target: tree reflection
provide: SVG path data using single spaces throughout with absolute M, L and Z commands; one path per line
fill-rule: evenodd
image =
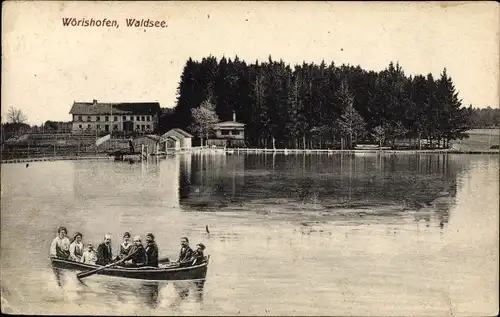
M 366 153 L 346 154 L 342 153 L 328 155 L 298 153 L 286 154 L 255 154 L 223 155 L 206 154 L 190 155 L 183 159 L 179 190 L 181 197 L 181 204 L 193 207 L 214 208 L 229 208 L 240 205 L 259 203 L 259 200 L 280 199 L 291 203 L 314 204 L 316 208 L 324 207 L 326 211 L 338 208 L 368 208 L 389 205 L 421 212 L 423 207 L 440 213 L 442 226 L 447 223 L 449 209 L 454 204 L 457 176 L 465 167 L 460 160 L 446 154 L 410 154 Z

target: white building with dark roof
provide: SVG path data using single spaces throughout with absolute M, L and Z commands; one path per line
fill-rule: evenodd
M 157 130 L 160 111 L 160 104 L 157 102 L 141 102 L 119 103 L 107 103 L 99 102 L 94 99 L 93 102 L 75 102 L 69 112 L 72 116 L 72 133 L 80 133 L 93 131 L 102 132 L 118 131 L 128 133 L 136 132 L 143 133 L 152 133 Z
M 192 146 L 192 140 L 193 136 L 187 132 L 183 130 L 178 128 L 174 128 L 162 135 L 163 137 L 172 136 L 179 140 L 179 147 L 182 149 L 190 149 Z
M 213 145 L 220 146 L 223 144 L 229 147 L 238 147 L 245 146 L 245 124 L 236 121 L 236 115 L 233 111 L 233 121 L 226 121 L 218 123 L 213 126 L 216 139 L 208 139 L 208 145 Z

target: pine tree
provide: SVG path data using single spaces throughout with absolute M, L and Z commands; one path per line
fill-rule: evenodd
M 343 138 L 343 139 L 347 139 L 348 148 L 352 150 L 353 144 L 359 137 L 363 136 L 365 129 L 365 122 L 361 116 L 354 107 L 354 98 L 349 90 L 348 86 L 347 81 L 344 80 L 341 84 L 338 93 L 338 99 L 344 109 L 342 116 L 336 121 L 336 125 L 341 133 Z

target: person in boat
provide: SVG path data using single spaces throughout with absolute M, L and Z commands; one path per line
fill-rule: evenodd
M 180 266 L 188 266 L 192 261 L 193 251 L 190 247 L 189 245 L 189 241 L 187 237 L 182 237 L 181 240 L 181 249 L 179 255 L 178 261 L 177 261 Z
M 111 235 L 105 233 L 104 237 L 104 241 L 100 244 L 99 245 L 97 249 L 97 259 L 96 264 L 101 265 L 105 265 L 109 264 L 113 262 L 112 252 L 111 241 Z
M 146 245 L 145 249 L 147 258 L 147 261 L 146 266 L 158 267 L 158 249 L 157 244 L 156 244 L 154 235 L 151 233 L 147 233 L 146 236 Z
M 70 245 L 70 241 L 67 237 L 67 229 L 64 227 L 59 227 L 57 236 L 54 239 L 51 245 L 50 250 L 50 255 L 51 257 L 55 257 L 63 259 L 69 259 L 70 255 L 69 249 Z
M 69 259 L 73 261 L 80 262 L 81 256 L 82 258 L 84 246 L 82 240 L 83 237 L 81 233 L 77 232 L 74 236 L 69 248 L 69 252 L 70 254 Z
M 135 236 L 133 240 L 133 245 L 131 249 L 130 250 L 130 254 L 126 257 L 124 262 L 124 266 L 129 267 L 136 267 L 145 266 L 147 262 L 147 256 L 146 251 L 143 245 L 142 244 L 142 240 L 140 236 Z
M 124 243 L 120 244 L 119 251 L 119 253 L 115 260 L 119 260 L 123 259 L 130 254 L 130 249 L 131 251 L 132 244 L 130 241 L 131 236 L 129 232 L 125 232 L 123 235 L 123 242 Z
M 196 245 L 196 249 L 193 254 L 192 258 L 193 262 L 192 261 L 191 265 L 197 265 L 202 263 L 205 262 L 205 258 L 204 254 L 205 246 L 203 243 L 199 243 Z
M 91 264 L 96 264 L 97 259 L 97 255 L 94 249 L 92 244 L 88 244 L 87 247 L 87 248 L 83 253 L 81 260 L 82 263 Z

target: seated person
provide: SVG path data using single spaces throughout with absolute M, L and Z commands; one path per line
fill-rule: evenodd
M 123 235 L 123 242 L 119 247 L 119 253 L 115 260 L 116 261 L 123 259 L 129 254 L 132 247 L 132 243 L 130 241 L 130 237 L 131 237 L 129 232 L 125 232 Z
M 74 237 L 69 247 L 69 250 L 70 254 L 69 259 L 73 261 L 80 262 L 83 252 L 84 246 L 82 240 L 82 234 L 78 232 L 77 232 Z
M 90 264 L 96 264 L 97 259 L 97 255 L 94 249 L 92 244 L 88 244 L 87 247 L 88 248 L 84 251 L 80 261 L 83 263 Z
M 196 245 L 196 249 L 193 254 L 192 258 L 193 262 L 192 261 L 191 265 L 198 265 L 203 263 L 204 261 L 205 263 L 205 257 L 203 252 L 205 249 L 205 248 L 204 244 L 200 243 Z
M 97 249 L 97 260 L 96 264 L 104 266 L 109 264 L 113 262 L 112 254 L 111 239 L 111 235 L 105 233 L 104 237 L 104 241 L 100 244 L 99 245 Z
M 154 239 L 155 239 L 153 234 L 149 232 L 146 236 L 146 249 L 145 247 L 147 257 L 147 261 L 146 266 L 157 267 L 158 267 L 158 247 Z
M 192 263 L 192 259 L 193 251 L 190 247 L 189 245 L 189 241 L 187 237 L 182 237 L 181 240 L 181 248 L 177 262 L 180 266 L 188 266 Z
M 55 257 L 63 259 L 69 259 L 70 255 L 69 249 L 70 245 L 70 241 L 67 237 L 67 230 L 65 227 L 61 227 L 59 228 L 58 229 L 58 233 L 56 237 L 54 239 L 51 245 L 50 250 L 50 255 L 51 257 Z
M 134 243 L 131 249 L 129 254 L 125 259 L 124 266 L 130 267 L 134 267 L 145 266 L 147 262 L 147 258 L 146 251 L 142 244 L 141 237 L 139 236 L 135 236 L 133 240 Z

